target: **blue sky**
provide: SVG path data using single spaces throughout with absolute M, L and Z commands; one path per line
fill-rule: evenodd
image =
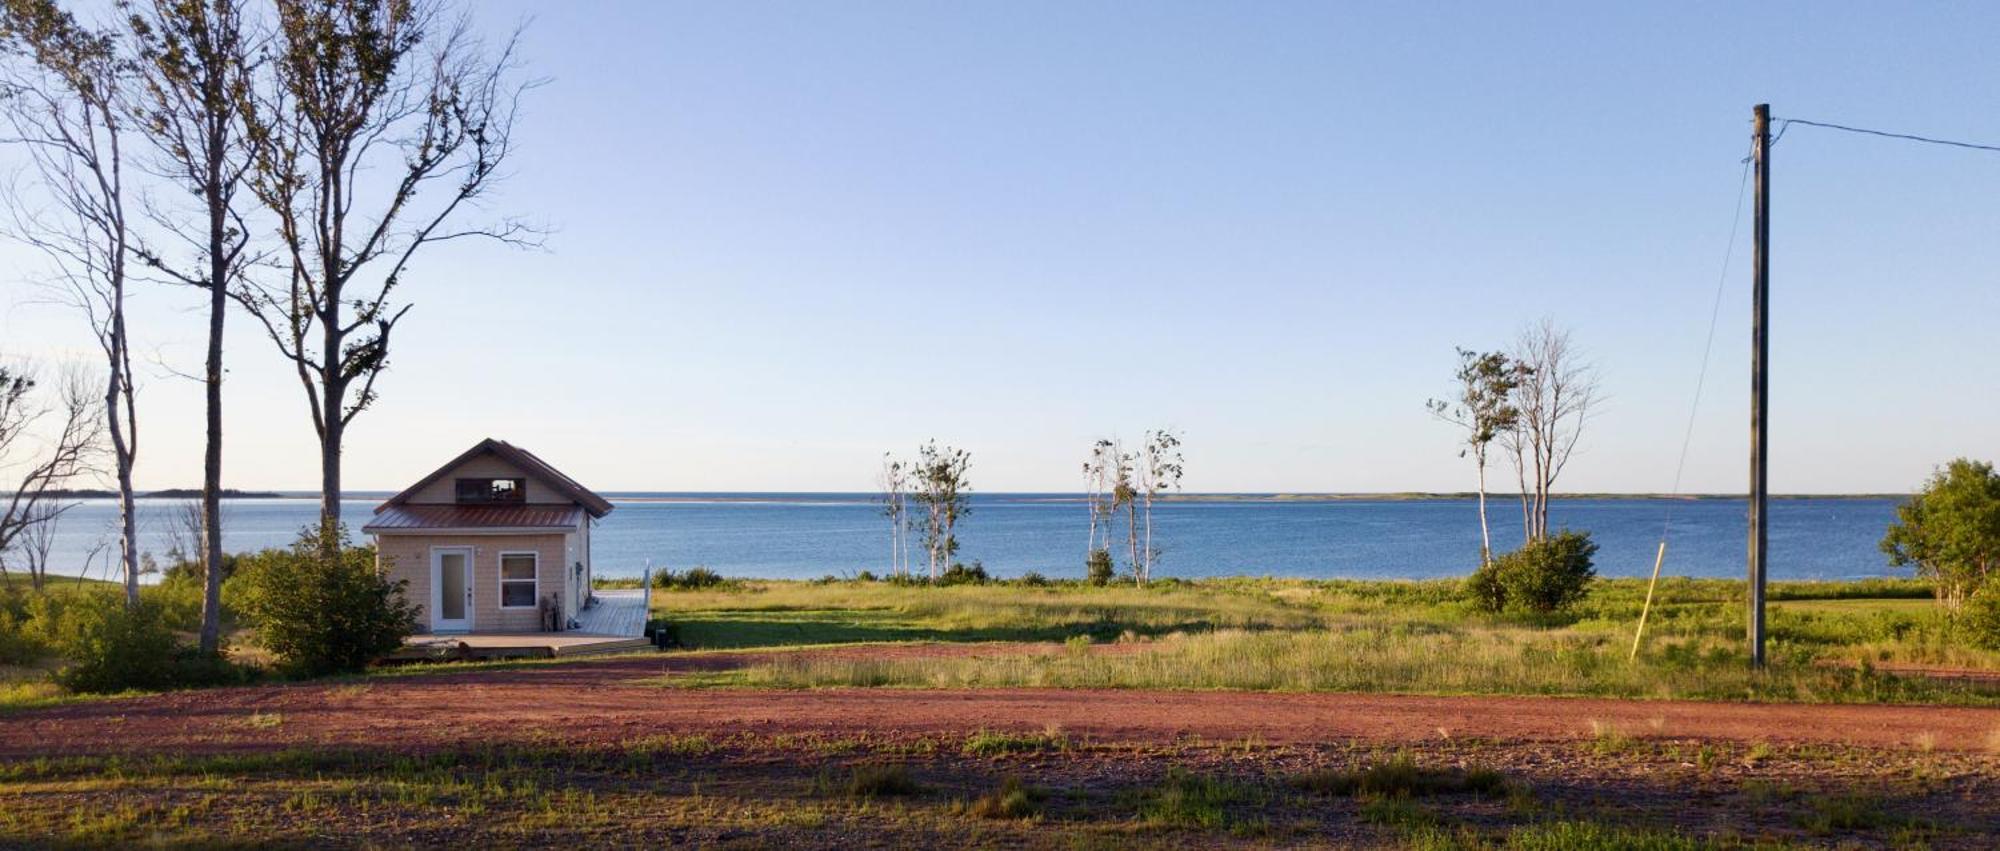
M 556 227 L 544 253 L 459 244 L 420 260 L 380 404 L 349 431 L 348 486 L 394 489 L 487 434 L 524 444 L 601 490 L 866 490 L 880 455 L 933 437 L 971 450 L 979 490 L 1070 489 L 1090 441 L 1168 425 L 1185 434 L 1189 489 L 1215 491 L 1469 490 L 1472 471 L 1422 402 L 1448 392 L 1453 346 L 1499 347 L 1529 320 L 1553 315 L 1597 360 L 1608 395 L 1562 485 L 1567 490 L 1659 491 L 1670 487 L 1756 101 L 1783 115 L 2000 143 L 1990 39 L 2000 22 L 1992 4 L 1775 4 L 479 3 L 480 23 L 498 32 L 525 18 L 528 69 L 549 81 L 527 99 L 512 176 L 488 212 L 522 214 Z M 1906 490 L 1949 456 L 1994 457 L 2000 431 L 2000 346 L 1990 327 L 2000 308 L 2000 157 L 1793 127 L 1775 151 L 1773 488 L 1789 492 Z M 309 488 L 318 475 L 301 389 L 250 322 L 232 316 L 226 464 L 233 487 Z M 1732 269 L 1685 489 L 1739 491 L 1746 470 L 1748 250 Z M 142 487 L 199 481 L 200 388 L 158 368 L 144 387 Z M 48 361 L 82 350 L 81 319 L 36 301 L 31 256 L 9 247 L 0 284 L 0 352 Z M 134 308 L 143 343 L 161 362 L 192 369 L 204 330 L 192 292 L 149 289 Z

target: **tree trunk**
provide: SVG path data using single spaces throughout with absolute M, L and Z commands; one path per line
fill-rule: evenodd
M 1130 552 L 1132 567 L 1135 578 L 1139 583 L 1143 584 L 1141 571 L 1142 567 L 1140 560 L 1138 530 L 1138 510 L 1137 499 L 1127 501 L 1128 527 L 1128 547 Z
M 203 655 L 213 655 L 219 648 L 220 626 L 220 595 L 223 567 L 220 509 L 223 437 L 222 428 L 223 337 L 227 303 L 226 270 L 221 263 L 223 234 L 220 208 L 211 208 L 211 257 L 215 259 L 210 278 L 209 333 L 205 380 L 206 400 L 206 436 L 202 501 L 204 590 L 198 648 Z
M 124 583 L 127 607 L 136 607 L 139 600 L 139 562 L 137 553 L 136 512 L 132 475 L 134 455 L 121 421 L 123 373 L 118 357 L 115 353 L 111 361 L 111 374 L 106 395 L 106 414 L 115 458 L 119 513 L 119 555 L 124 574 Z M 123 353 L 122 315 L 113 319 L 113 351 Z
M 345 422 L 343 408 L 349 379 L 342 374 L 342 345 L 344 336 L 338 327 L 339 317 L 336 309 L 322 316 L 321 323 L 323 336 L 319 374 L 321 389 L 322 425 L 320 431 L 322 477 L 321 486 L 321 505 L 322 551 L 333 554 L 338 547 L 337 532 L 341 519 L 341 469 Z
M 1144 569 L 1140 575 L 1140 584 L 1143 585 L 1150 577 L 1151 564 L 1154 554 L 1151 542 L 1153 525 L 1151 515 L 1151 510 L 1153 506 L 1153 495 L 1149 492 L 1145 495 L 1144 518 L 1144 540 L 1142 552 L 1145 560 Z
M 1475 454 L 1478 470 L 1478 509 L 1481 537 L 1481 567 L 1491 563 L 1491 544 L 1487 510 L 1486 458 L 1483 449 Z

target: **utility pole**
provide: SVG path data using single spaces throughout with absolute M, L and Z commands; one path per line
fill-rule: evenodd
M 1753 228 L 1753 323 L 1752 327 L 1751 434 L 1748 577 L 1749 587 L 1748 637 L 1753 668 L 1765 666 L 1765 615 L 1768 485 L 1768 383 L 1769 327 L 1768 318 L 1770 139 L 1768 103 L 1754 106 L 1754 140 L 1755 194 Z

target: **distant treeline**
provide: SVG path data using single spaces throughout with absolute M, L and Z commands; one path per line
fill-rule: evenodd
M 116 498 L 117 491 L 101 489 L 54 489 L 47 492 L 49 497 L 71 499 Z M 196 499 L 201 497 L 200 489 L 186 488 L 176 488 L 134 494 L 137 499 Z M 263 491 L 246 491 L 224 488 L 220 493 L 222 499 L 262 499 L 283 498 L 285 494 Z

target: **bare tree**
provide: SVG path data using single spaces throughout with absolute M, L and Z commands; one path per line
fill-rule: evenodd
M 37 381 L 20 371 L 0 366 L 0 475 L 5 475 L 13 488 L 0 505 L 0 558 L 6 558 L 18 541 L 31 540 L 41 527 L 54 522 L 67 509 L 61 505 L 60 491 L 78 479 L 94 472 L 93 459 L 101 447 L 104 422 L 96 397 L 95 380 L 79 370 L 66 373 L 52 403 L 43 400 Z
M 514 41 L 490 56 L 473 37 L 466 17 L 448 17 L 433 0 L 277 0 L 271 84 L 260 94 L 254 134 L 260 143 L 253 179 L 256 195 L 275 217 L 289 283 L 279 291 L 246 290 L 239 294 L 295 369 L 305 393 L 321 452 L 321 516 L 329 529 L 340 520 L 341 456 L 345 429 L 377 399 L 376 382 L 389 362 L 391 334 L 410 306 L 394 302 L 414 257 L 427 246 L 463 238 L 486 238 L 512 244 L 531 244 L 537 234 L 516 220 L 466 228 L 453 221 L 492 188 L 511 149 L 511 131 L 522 86 L 511 82 Z
M 49 563 L 60 517 L 78 503 L 71 501 L 59 502 L 43 502 L 33 510 L 23 531 L 16 542 L 16 549 L 29 576 L 31 588 L 36 592 L 43 590 L 47 581 Z M 4 566 L 0 566 L 0 574 L 5 572 Z
M 1432 399 L 1426 405 L 1436 418 L 1458 426 L 1465 432 L 1460 457 L 1472 456 L 1477 472 L 1478 491 L 1477 504 L 1481 538 L 1481 565 L 1491 563 L 1492 550 L 1487 511 L 1487 464 L 1490 443 L 1515 428 L 1520 415 L 1511 398 L 1527 372 L 1503 352 L 1480 353 L 1457 348 L 1460 365 L 1454 376 L 1459 386 L 1458 399 L 1451 401 Z
M 25 149 L 37 179 L 33 201 L 9 192 L 10 235 L 50 258 L 59 295 L 83 313 L 106 364 L 102 404 L 113 462 L 119 512 L 119 554 L 128 605 L 137 605 L 139 568 L 133 478 L 138 442 L 135 394 L 126 321 L 128 237 L 122 150 L 126 87 L 133 70 L 113 35 L 86 27 L 50 0 L 7 0 L 0 8 L 0 50 L 28 61 L 7 64 L 0 85 L 11 140 Z M 60 510 L 35 510 L 47 520 L 29 523 L 34 535 L 46 535 Z M 39 539 L 41 553 L 45 562 L 48 540 Z
M 200 500 L 184 500 L 176 503 L 164 523 L 166 555 L 171 565 L 190 564 L 200 565 L 199 548 L 203 540 L 204 508 Z
M 146 265 L 176 282 L 201 289 L 207 294 L 207 344 L 204 373 L 206 432 L 202 494 L 204 595 L 198 643 L 201 653 L 215 654 L 220 643 L 220 593 L 223 564 L 220 502 L 222 493 L 224 337 L 228 304 L 251 263 L 250 230 L 236 200 L 251 162 L 252 145 L 242 119 L 250 104 L 252 80 L 251 40 L 240 0 L 120 0 L 130 17 L 142 93 L 133 112 L 157 156 L 159 174 L 189 194 L 190 209 L 155 209 L 150 212 L 163 231 L 182 244 L 191 258 L 184 262 L 171 259 L 162 247 L 141 245 L 135 250 Z
M 966 451 L 938 444 L 935 439 L 921 446 L 914 468 L 915 499 L 925 507 L 924 532 L 930 580 L 935 581 L 959 549 L 954 527 L 957 521 L 970 513 L 968 494 L 972 487 L 967 477 L 970 455 Z
M 1143 559 L 1134 567 L 1137 584 L 1143 585 L 1148 581 L 1159 552 L 1153 544 L 1153 507 L 1156 497 L 1170 489 L 1178 490 L 1184 469 L 1184 460 L 1180 449 L 1181 441 L 1173 430 L 1148 431 L 1137 467 L 1137 495 L 1143 515 L 1144 541 L 1140 553 Z
M 899 577 L 907 575 L 908 557 L 907 549 L 909 465 L 893 458 L 892 453 L 885 453 L 878 481 L 883 514 L 890 522 L 891 564 L 890 575 Z
M 1510 356 L 1522 374 L 1512 393 L 1512 406 L 1518 411 L 1514 427 L 1501 433 L 1501 440 L 1514 465 L 1521 485 L 1524 531 L 1527 541 L 1541 541 L 1549 536 L 1548 512 L 1553 486 L 1569 461 L 1600 392 L 1595 367 L 1575 348 L 1569 332 L 1546 318 L 1523 329 Z

